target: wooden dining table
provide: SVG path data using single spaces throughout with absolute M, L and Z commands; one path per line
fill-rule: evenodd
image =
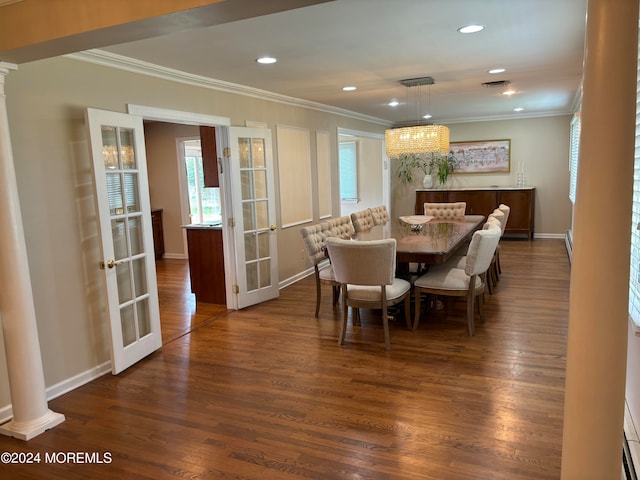
M 396 261 L 399 270 L 404 270 L 403 266 L 410 263 L 431 264 L 437 264 L 444 263 L 456 253 L 470 239 L 474 232 L 482 227 L 485 217 L 481 215 L 466 215 L 461 219 L 438 219 L 432 218 L 421 224 L 418 216 L 402 217 L 417 223 L 411 223 L 398 219 L 392 220 L 391 237 L 396 238 Z

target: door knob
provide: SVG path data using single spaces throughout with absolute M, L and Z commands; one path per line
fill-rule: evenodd
M 102 260 L 100 263 L 100 268 L 104 270 L 106 265 L 110 270 L 111 269 L 118 265 L 117 264 L 113 259 L 111 259 L 106 262 L 106 264 Z
M 271 226 L 270 224 L 270 229 L 271 231 L 275 231 L 277 227 L 276 226 L 272 224 Z

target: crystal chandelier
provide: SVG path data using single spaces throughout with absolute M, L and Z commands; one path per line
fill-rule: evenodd
M 419 125 L 392 128 L 385 131 L 386 152 L 388 157 L 393 158 L 408 154 L 437 153 L 448 153 L 450 144 L 449 141 L 449 128 L 442 125 Z M 399 82 L 406 87 L 412 87 L 426 85 L 431 85 L 435 83 L 432 77 L 423 77 L 414 79 L 402 80 Z

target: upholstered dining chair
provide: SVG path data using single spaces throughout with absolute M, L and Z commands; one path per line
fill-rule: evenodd
M 380 225 L 384 226 L 389 222 L 390 216 L 387 209 L 385 205 L 381 205 L 381 206 L 370 208 L 371 213 L 373 217 L 375 225 Z
M 494 289 L 496 286 L 499 279 L 496 268 L 495 253 L 487 272 L 487 278 L 486 287 L 490 294 L 493 294 Z M 464 269 L 466 262 L 466 254 L 453 257 L 448 263 L 451 265 L 455 265 L 457 268 Z M 491 228 L 501 229 L 501 225 L 499 221 L 496 217 L 490 215 L 483 226 L 484 230 Z M 495 251 L 498 252 L 499 244 Z
M 333 237 L 348 239 L 353 235 L 354 229 L 349 216 L 342 216 L 314 225 L 301 228 L 300 232 L 303 239 L 304 248 L 309 260 L 314 265 L 314 274 L 316 285 L 316 298 L 315 317 L 319 317 L 319 312 L 321 301 L 321 285 L 325 284 L 332 286 L 333 305 L 337 304 L 339 293 L 339 284 L 335 279 L 333 269 L 326 255 L 326 238 Z
M 342 322 L 338 341 L 341 346 L 345 338 L 348 314 L 348 307 L 355 309 L 381 309 L 386 349 L 391 350 L 387 307 L 404 301 L 404 311 L 407 328 L 411 329 L 410 306 L 410 284 L 406 280 L 395 278 L 396 260 L 396 240 L 392 238 L 380 240 L 364 241 L 351 241 L 334 238 L 327 238 L 327 247 L 333 266 L 336 280 L 340 283 L 341 288 Z
M 428 202 L 424 204 L 424 215 L 432 216 L 437 219 L 445 219 L 460 218 L 464 217 L 466 209 L 466 202 Z
M 487 217 L 487 222 L 495 222 L 500 226 L 501 232 L 501 236 L 504 232 L 506 227 L 506 220 L 507 216 L 503 211 L 497 208 Z M 500 279 L 501 270 L 499 267 L 499 256 L 500 244 L 498 244 L 490 270 L 492 280 L 494 285 L 496 285 Z
M 421 312 L 421 294 L 426 293 L 441 296 L 466 296 L 468 330 L 470 337 L 475 334 L 474 320 L 474 305 L 477 301 L 480 321 L 484 323 L 483 300 L 483 294 L 487 283 L 486 274 L 489 267 L 500 238 L 500 229 L 496 226 L 474 232 L 473 236 L 468 248 L 464 268 L 460 268 L 457 264 L 447 263 L 433 267 L 426 273 L 416 280 L 414 284 L 415 302 L 415 316 L 413 330 L 417 329 L 419 324 Z
M 510 212 L 510 207 L 502 203 L 498 206 L 498 210 L 503 213 L 504 217 L 501 223 L 502 231 L 502 235 L 504 235 L 508 220 Z M 501 275 L 502 271 L 499 254 L 500 252 L 500 243 L 496 250 L 496 265 L 497 273 Z
M 357 212 L 351 213 L 351 219 L 355 232 L 353 238 L 359 240 L 367 240 L 382 239 L 382 234 L 377 235 L 373 228 L 376 226 L 372 210 L 368 208 Z

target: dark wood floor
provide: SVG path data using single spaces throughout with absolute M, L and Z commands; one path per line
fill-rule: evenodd
M 196 302 L 195 297 L 191 292 L 188 261 L 177 259 L 162 259 L 156 261 L 156 271 L 160 309 L 163 345 L 168 343 L 208 323 L 221 314 L 227 314 L 227 308 L 223 305 L 218 305 Z
M 391 324 L 392 351 L 385 352 L 381 322 L 375 314 L 364 314 L 361 327 L 348 326 L 345 346 L 337 346 L 338 323 L 327 288 L 319 319 L 314 319 L 314 286 L 311 277 L 283 290 L 280 298 L 245 310 L 221 314 L 163 346 L 161 350 L 117 376 L 107 375 L 50 402 L 51 409 L 66 414 L 66 422 L 26 443 L 0 436 L 0 451 L 40 453 L 42 460 L 38 465 L 0 465 L 0 477 L 14 479 L 300 479 L 515 480 L 560 478 L 560 465 L 568 306 L 569 265 L 562 240 L 502 241 L 503 276 L 494 295 L 486 297 L 487 324 L 477 326 L 474 338 L 467 335 L 463 302 L 454 302 L 424 318 L 417 332 L 407 331 L 402 320 Z M 112 461 L 106 464 L 44 464 L 46 452 L 108 453 Z

